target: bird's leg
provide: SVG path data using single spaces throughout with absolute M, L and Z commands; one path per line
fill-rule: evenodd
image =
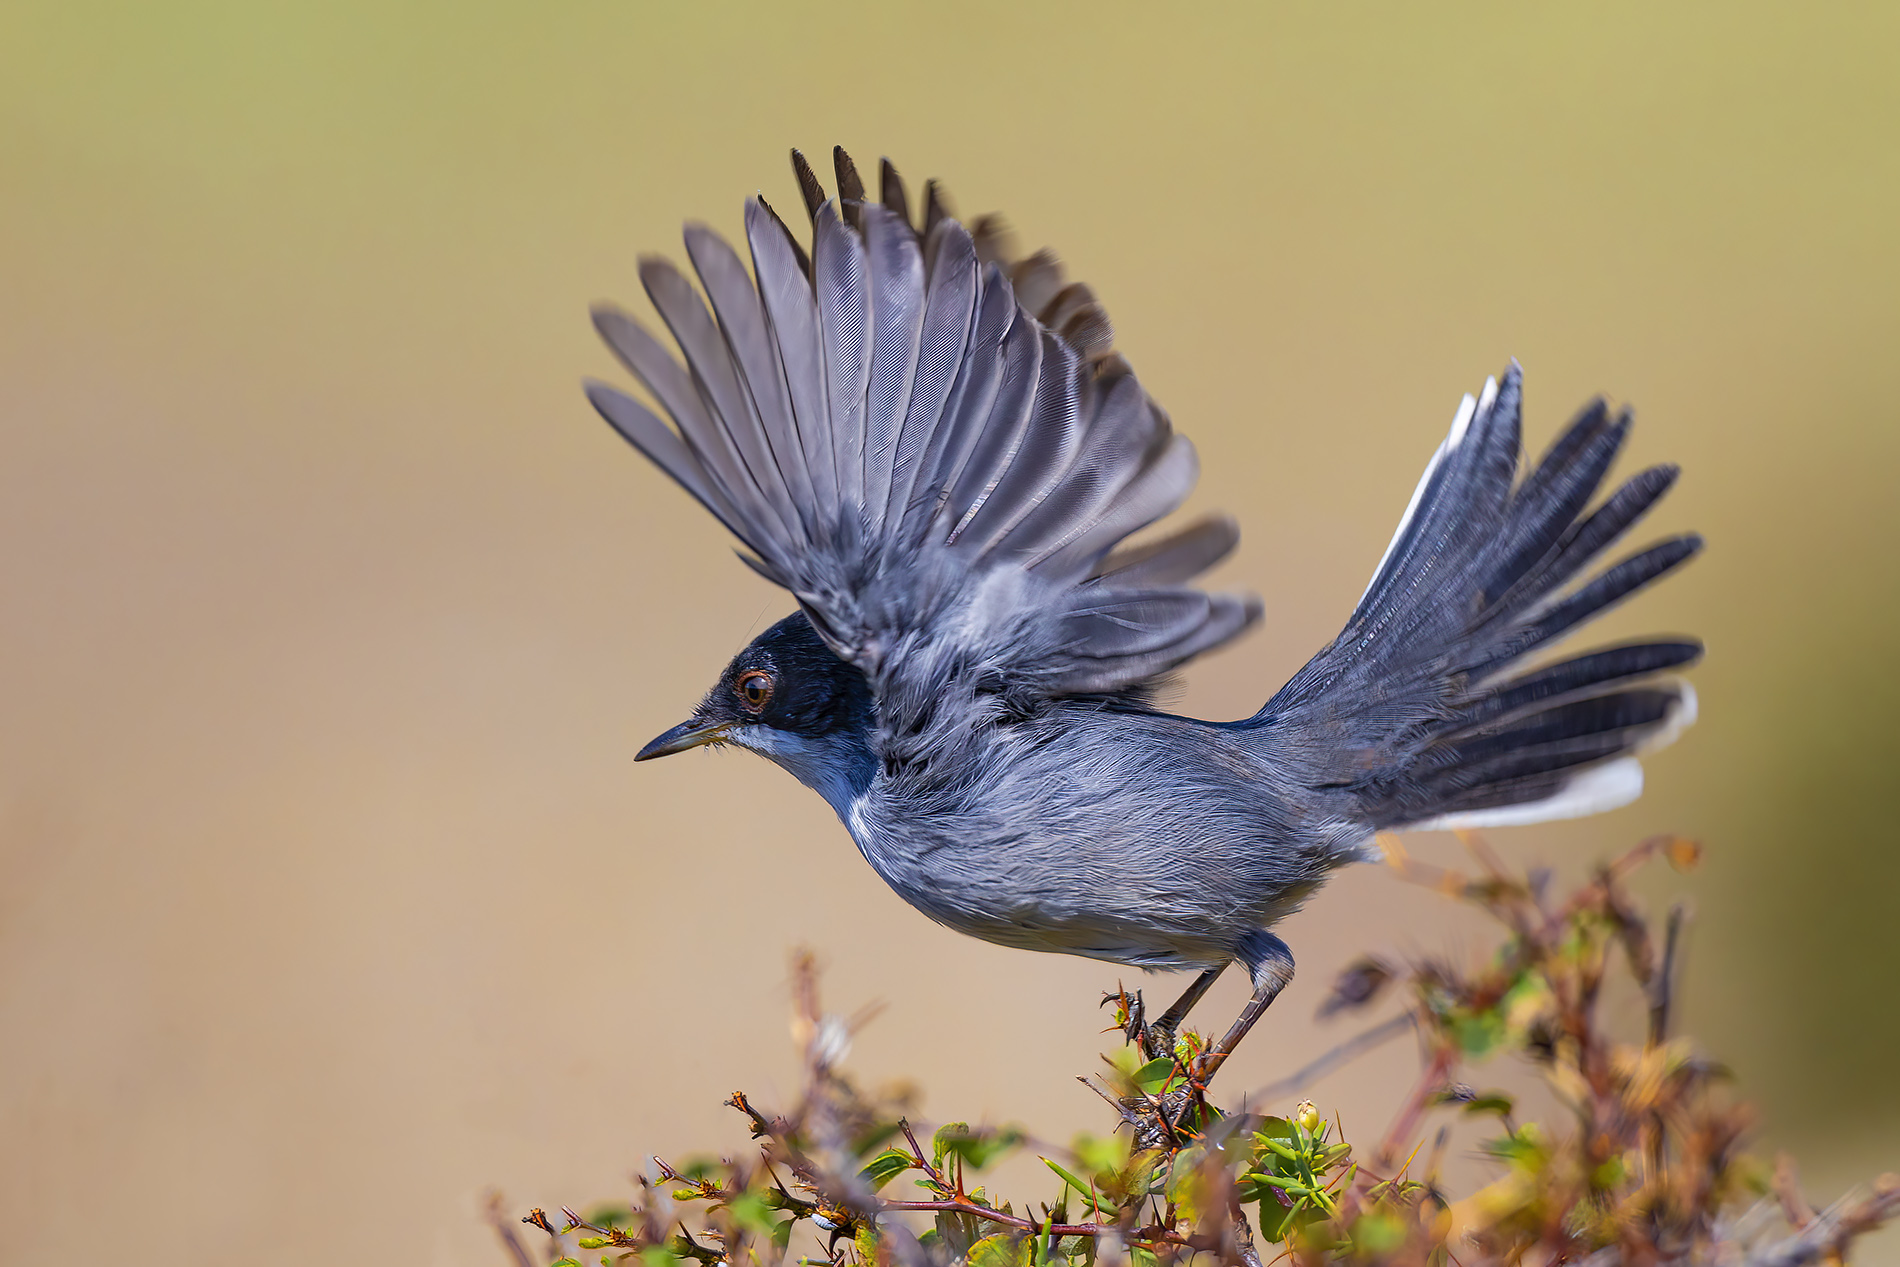
M 1239 956 L 1248 966 L 1255 988 L 1252 996 L 1228 1031 L 1202 1058 L 1196 1072 L 1203 1087 L 1294 976 L 1294 962 L 1290 950 L 1280 939 L 1263 929 L 1248 935 L 1239 948 Z
M 1141 1043 L 1144 1051 L 1151 1060 L 1173 1054 L 1175 1033 L 1190 1010 L 1201 1000 L 1228 965 L 1224 963 L 1202 972 L 1161 1016 L 1147 1026 L 1141 1037 Z

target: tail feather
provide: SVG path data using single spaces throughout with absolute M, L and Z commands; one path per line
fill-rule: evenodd
M 1567 598 L 1556 603 L 1527 627 L 1521 640 L 1512 645 L 1511 658 L 1514 659 L 1565 634 L 1577 626 L 1592 619 L 1681 566 L 1701 550 L 1704 541 L 1695 533 L 1667 540 L 1619 562 Z
M 1627 410 L 1610 422 L 1603 402 L 1597 401 L 1574 424 L 1554 452 L 1512 499 L 1510 520 L 1504 534 L 1508 544 L 1502 559 L 1481 588 L 1486 603 L 1495 603 L 1557 548 L 1595 492 L 1621 448 L 1631 426 Z M 1562 463 L 1547 479 L 1539 479 L 1554 460 Z
M 1596 812 L 1633 799 L 1643 784 L 1634 754 L 1667 741 L 1694 717 L 1694 694 L 1686 684 L 1658 676 L 1696 661 L 1702 644 L 1690 638 L 1642 640 L 1522 671 L 1524 660 L 1684 564 L 1703 544 L 1695 534 L 1664 539 L 1580 581 L 1597 558 L 1623 538 L 1674 484 L 1678 468 L 1663 465 L 1640 472 L 1589 510 L 1631 429 L 1631 415 L 1596 400 L 1584 408 L 1530 472 L 1519 481 L 1521 372 L 1515 363 L 1476 400 L 1467 397 L 1444 444 L 1435 453 L 1380 565 L 1346 628 L 1246 724 L 1274 735 L 1276 750 L 1305 753 L 1314 786 L 1346 794 L 1350 816 L 1376 829 L 1524 822 Z
M 1515 724 L 1473 740 L 1436 743 L 1410 765 L 1392 795 L 1379 798 L 1369 806 L 1369 824 L 1378 829 L 1484 826 L 1534 822 L 1608 810 L 1632 800 L 1642 785 L 1636 754 L 1664 746 L 1696 718 L 1696 696 L 1687 682 L 1661 680 L 1646 687 L 1580 699 L 1520 718 Z M 1580 808 L 1584 801 L 1568 794 L 1575 783 L 1607 765 L 1627 762 L 1636 781 L 1632 784 L 1627 773 L 1612 784 L 1592 784 L 1588 799 L 1594 808 Z M 1610 799 L 1603 789 L 1611 786 L 1630 790 L 1626 799 Z
M 1472 705 L 1465 713 L 1462 727 L 1447 733 L 1447 738 L 1457 738 L 1539 706 L 1544 707 L 1592 689 L 1631 681 L 1690 664 L 1701 656 L 1701 644 L 1686 640 L 1635 644 L 1590 653 L 1510 680 Z
M 1392 825 L 1410 830 L 1452 830 L 1524 825 L 1586 816 L 1622 807 L 1640 797 L 1645 781 L 1640 761 L 1628 755 L 1582 769 L 1539 775 L 1477 789 L 1437 807 L 1431 817 Z
M 1637 688 L 1577 699 L 1553 706 L 1490 733 L 1481 733 L 1433 748 L 1456 762 L 1455 769 L 1466 770 L 1503 757 L 1535 756 L 1542 765 L 1546 756 L 1557 759 L 1575 743 L 1623 734 L 1635 728 L 1652 727 L 1664 721 L 1679 701 L 1678 693 L 1670 689 Z
M 1647 469 L 1624 483 L 1588 518 L 1568 526 L 1557 540 L 1554 553 L 1543 566 L 1511 576 L 1508 588 L 1500 574 L 1486 588 L 1486 601 L 1508 611 L 1519 602 L 1532 602 L 1573 578 L 1637 523 L 1674 484 L 1680 469 L 1670 464 Z

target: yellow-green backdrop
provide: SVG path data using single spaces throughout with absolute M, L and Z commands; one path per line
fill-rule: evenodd
M 1126 351 L 1205 459 L 1197 505 L 1236 511 L 1247 536 L 1220 581 L 1267 596 L 1264 630 L 1190 672 L 1180 706 L 1209 716 L 1246 714 L 1340 624 L 1460 395 L 1515 355 L 1526 365 L 1533 444 L 1598 389 L 1638 406 L 1632 464 L 1677 459 L 1688 472 L 1653 529 L 1706 531 L 1707 556 L 1599 632 L 1696 631 L 1708 639 L 1700 725 L 1652 764 L 1649 796 L 1600 821 L 1496 834 L 1506 855 L 1570 868 L 1663 828 L 1708 840 L 1704 871 L 1647 887 L 1697 902 L 1684 1019 L 1763 1105 L 1762 1147 L 1800 1150 L 1817 1195 L 1900 1160 L 1894 632 L 1900 346 L 1900 8 L 1890 4 L 1154 4 L 10 3 L 0 15 L 0 1251 L 8 1262 L 108 1255 L 162 1263 L 498 1262 L 477 1198 L 491 1184 L 519 1207 L 618 1195 L 645 1153 L 740 1144 L 721 1098 L 787 1090 L 783 953 L 796 942 L 819 949 L 833 1003 L 889 1002 L 853 1057 L 866 1078 L 918 1077 L 931 1115 L 1030 1119 L 1048 1136 L 1100 1123 L 1099 1105 L 1068 1076 L 1092 1067 L 1106 966 L 988 948 L 931 926 L 881 887 L 818 798 L 747 754 L 700 754 L 635 769 L 631 754 L 691 705 L 728 654 L 788 603 L 734 561 L 713 525 L 590 414 L 577 380 L 614 371 L 585 319 L 594 298 L 637 300 L 636 253 L 676 249 L 683 218 L 733 228 L 750 192 L 796 206 L 786 147 L 890 155 L 910 178 L 943 177 L 963 210 L 1005 209 L 1027 244 L 1052 243 L 1107 301 Z M 1473 952 L 1486 933 L 1378 869 L 1344 876 L 1286 926 L 1303 972 L 1228 1078 L 1264 1083 L 1345 1032 L 1310 1019 L 1331 970 L 1363 946 Z M 1412 1056 L 1396 1046 L 1316 1087 L 1368 1135 L 1397 1099 Z

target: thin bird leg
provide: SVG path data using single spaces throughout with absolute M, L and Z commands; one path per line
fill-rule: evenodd
M 1285 944 L 1272 934 L 1261 931 L 1251 936 L 1241 949 L 1242 958 L 1248 961 L 1255 987 L 1253 995 L 1225 1035 L 1202 1057 L 1197 1070 L 1199 1083 L 1205 1085 L 1285 987 L 1291 982 L 1294 972 L 1293 959 Z
M 1148 1057 L 1155 1060 L 1172 1052 L 1175 1034 L 1188 1013 L 1203 997 L 1228 966 L 1223 964 L 1201 973 L 1175 1002 L 1158 1018 L 1145 1027 L 1142 1037 L 1142 1046 Z
M 1198 1072 L 1199 1080 L 1205 1084 L 1246 1035 L 1254 1024 L 1273 1002 L 1287 982 L 1274 980 L 1258 988 L 1226 1034 L 1203 1057 Z

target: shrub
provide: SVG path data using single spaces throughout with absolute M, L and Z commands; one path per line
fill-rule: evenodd
M 1817 1213 L 1803 1200 L 1786 1157 L 1771 1173 L 1742 1151 L 1751 1115 L 1733 1095 L 1724 1070 L 1670 1031 L 1671 989 L 1683 909 L 1671 911 L 1659 940 L 1624 886 L 1629 873 L 1660 854 L 1684 869 L 1698 857 L 1693 843 L 1664 836 L 1636 846 L 1559 901 L 1548 895 L 1548 874 L 1511 874 L 1476 837 L 1465 837 L 1478 866 L 1471 876 L 1421 865 L 1388 841 L 1388 858 L 1401 874 L 1477 906 L 1504 928 L 1502 943 L 1481 967 L 1364 957 L 1341 973 L 1322 1012 L 1350 1012 L 1399 994 L 1406 1010 L 1296 1074 L 1305 1079 L 1383 1039 L 1413 1029 L 1420 1039 L 1421 1075 L 1386 1134 L 1364 1152 L 1305 1102 L 1282 1117 L 1221 1110 L 1210 1098 L 1199 1033 L 1167 1036 L 1145 1025 L 1139 995 L 1109 996 L 1125 1038 L 1092 1084 L 1112 1111 L 1114 1130 L 1058 1149 L 1034 1144 L 1022 1130 L 951 1123 L 921 1134 L 896 1103 L 862 1092 L 839 1067 L 854 1025 L 822 1010 L 810 956 L 794 959 L 794 1032 L 805 1059 L 801 1100 L 780 1113 L 731 1097 L 758 1146 L 753 1156 L 672 1166 L 656 1158 L 635 1204 L 551 1217 L 537 1208 L 523 1220 L 547 1234 L 545 1259 L 560 1267 L 640 1261 L 641 1267 L 790 1264 L 1006 1267 L 1156 1267 L 1195 1259 L 1260 1267 L 1270 1257 L 1306 1264 L 1732 1264 L 1767 1267 L 1840 1259 L 1854 1239 L 1900 1207 L 1900 1178 L 1891 1175 Z M 1451 1113 L 1495 1118 L 1498 1132 L 1484 1145 L 1499 1174 L 1482 1189 L 1456 1199 L 1439 1184 L 1446 1128 L 1424 1149 L 1431 1117 Z M 1474 1061 L 1510 1052 L 1537 1069 L 1565 1113 L 1558 1122 L 1518 1122 L 1510 1096 L 1472 1090 L 1457 1078 Z M 1019 1205 L 971 1182 L 999 1155 L 1031 1147 L 1043 1156 L 1053 1198 Z M 1627 973 L 1648 1000 L 1646 1033 L 1620 1039 L 1604 1031 L 1598 1003 L 1612 971 Z M 496 1226 L 519 1267 L 536 1262 L 497 1204 Z

